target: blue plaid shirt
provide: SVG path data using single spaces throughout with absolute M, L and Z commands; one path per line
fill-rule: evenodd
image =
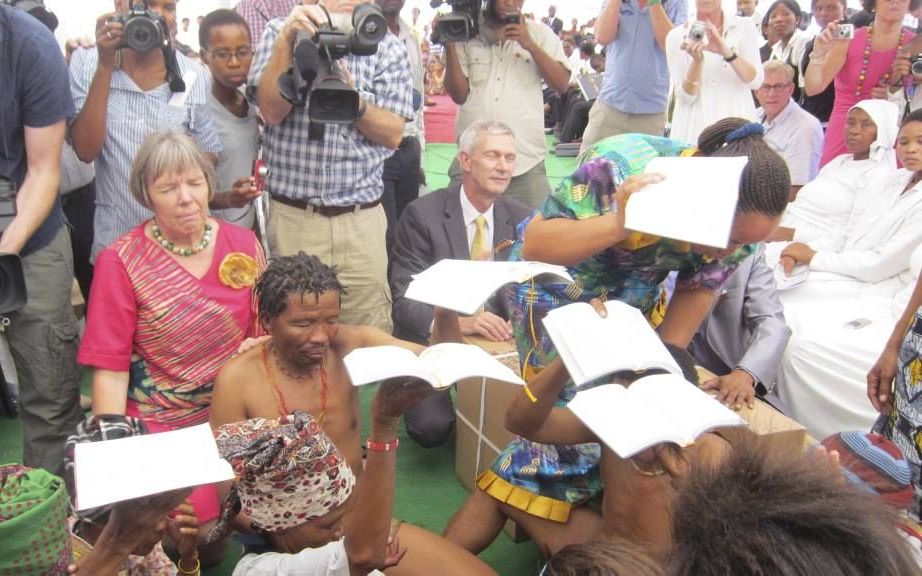
M 384 161 L 394 152 L 388 148 L 371 142 L 352 125 L 326 125 L 322 140 L 309 140 L 309 118 L 307 107 L 293 109 L 280 125 L 265 127 L 264 156 L 269 168 L 267 187 L 270 194 L 308 202 L 313 205 L 342 206 L 378 201 L 383 192 L 382 174 Z M 380 43 L 376 54 L 369 56 L 348 55 L 343 60 L 353 76 L 356 88 L 363 100 L 408 119 L 413 119 L 412 96 L 412 79 L 405 47 L 394 35 L 388 34 Z M 285 19 L 275 19 L 268 24 L 256 53 L 248 81 L 250 94 L 255 94 Z

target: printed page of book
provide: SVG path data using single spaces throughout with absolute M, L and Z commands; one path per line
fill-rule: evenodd
M 682 372 L 658 336 L 640 311 L 625 303 L 613 300 L 605 303 L 608 315 L 602 319 L 589 303 L 574 303 L 550 311 L 543 320 L 549 335 L 573 380 L 578 385 L 620 370 L 637 370 L 659 368 L 676 373 Z
M 625 227 L 631 230 L 683 241 L 721 248 L 727 247 L 736 210 L 741 173 L 749 159 L 745 157 L 685 157 L 681 158 L 655 158 L 646 165 L 645 173 L 659 173 L 665 176 L 663 181 L 646 187 L 632 194 L 625 209 Z
M 98 442 L 80 443 L 75 446 L 75 480 L 78 510 L 84 510 L 131 499 L 183 488 L 225 481 L 235 478 L 229 463 L 220 457 L 210 426 L 206 423 L 179 430 Z
M 401 376 L 410 376 L 419 378 L 428 382 L 436 388 L 439 384 L 438 376 L 426 368 L 414 352 L 408 349 L 397 346 L 388 345 L 361 348 L 355 349 L 344 357 L 343 362 L 355 387 L 384 380 L 389 378 Z
M 558 281 L 573 282 L 565 267 L 537 262 L 508 262 L 459 260 L 445 259 L 435 264 L 428 269 L 414 276 L 406 291 L 406 297 L 414 300 L 466 314 L 474 314 L 495 291 L 505 284 L 513 282 L 523 282 L 533 277 L 545 274 L 556 276 Z
M 741 417 L 693 384 L 674 374 L 658 374 L 641 378 L 626 388 L 618 384 L 601 385 L 578 393 L 567 407 L 578 417 L 610 448 L 622 458 L 628 458 L 651 446 L 666 442 L 672 442 L 684 447 L 693 443 L 700 434 L 715 428 L 744 426 L 745 422 Z
M 430 370 L 438 374 L 440 381 L 439 387 L 446 387 L 462 379 L 473 377 L 483 377 L 515 384 L 524 385 L 524 381 L 512 370 L 493 357 L 481 348 L 475 345 L 456 343 L 441 343 L 430 347 L 421 353 L 420 358 L 425 366 Z

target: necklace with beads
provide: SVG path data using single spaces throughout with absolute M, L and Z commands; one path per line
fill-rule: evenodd
M 289 372 L 283 367 L 275 348 L 270 342 L 263 346 L 261 355 L 264 369 L 266 373 L 279 411 L 281 416 L 286 416 L 292 413 L 288 407 L 287 403 L 281 389 L 278 387 L 269 365 L 269 360 L 268 353 L 270 348 L 275 359 L 274 363 L 281 373 L 296 380 L 302 380 L 310 377 L 310 374 L 306 375 L 296 375 Z M 322 424 L 323 422 L 328 402 L 328 379 L 322 360 L 319 367 L 321 379 L 321 407 L 320 412 L 317 418 L 318 423 Z
M 171 253 L 180 256 L 187 257 L 198 253 L 207 248 L 211 241 L 211 237 L 213 228 L 210 223 L 206 222 L 202 239 L 198 242 L 187 248 L 181 248 L 177 246 L 163 235 L 157 223 L 156 218 L 151 218 L 152 228 L 152 235 L 154 239 L 158 244 Z
M 872 23 L 868 28 L 862 59 L 862 63 L 855 92 L 855 96 L 860 98 L 862 95 L 862 90 L 869 66 L 872 49 L 872 43 L 875 25 Z M 898 43 L 896 51 L 897 55 L 901 53 L 905 36 L 901 28 L 899 35 Z M 890 86 L 890 80 L 892 68 L 889 68 L 881 80 L 881 85 Z

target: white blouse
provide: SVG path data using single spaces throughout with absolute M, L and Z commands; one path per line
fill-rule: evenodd
M 855 161 L 851 154 L 842 154 L 823 167 L 815 179 L 801 188 L 795 201 L 789 204 L 782 220 L 782 226 L 795 229 L 794 241 L 808 243 L 814 249 L 840 251 L 856 220 L 862 216 L 868 200 L 879 190 L 881 183 L 890 177 L 894 169 L 885 162 L 880 162 L 870 159 Z
M 675 89 L 675 106 L 672 119 L 670 137 L 695 144 L 702 130 L 717 121 L 729 117 L 740 117 L 753 120 L 755 107 L 751 91 L 760 87 L 763 82 L 763 74 L 756 32 L 748 18 L 724 14 L 724 41 L 741 57 L 755 67 L 756 73 L 752 81 L 745 85 L 738 77 L 731 64 L 724 61 L 721 55 L 705 50 L 701 81 L 697 95 L 685 93 L 683 81 L 692 62 L 691 56 L 681 48 L 689 23 L 672 29 L 666 37 L 666 54 L 670 77 Z

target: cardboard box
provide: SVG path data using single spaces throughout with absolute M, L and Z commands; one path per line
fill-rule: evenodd
M 722 429 L 721 433 L 732 443 L 745 438 L 753 439 L 758 443 L 768 443 L 772 448 L 788 452 L 802 452 L 806 447 L 813 443 L 813 439 L 807 435 L 804 426 L 781 413 L 761 400 L 755 399 L 753 409 L 745 406 L 738 410 L 738 414 L 748 423 L 748 427 Z M 701 367 L 697 367 L 700 382 L 716 377 L 712 373 Z
M 484 378 L 464 379 L 457 383 L 455 402 L 456 418 L 455 471 L 460 483 L 469 491 L 474 490 L 476 477 L 484 470 L 491 466 L 505 446 L 516 437 L 505 429 L 504 421 L 507 408 L 515 396 L 522 393 L 521 386 Z M 497 343 L 478 338 L 467 338 L 468 342 L 479 346 L 518 373 L 519 369 L 518 355 L 515 346 L 511 341 Z M 510 521 L 503 529 L 516 542 L 526 539 L 525 534 Z

